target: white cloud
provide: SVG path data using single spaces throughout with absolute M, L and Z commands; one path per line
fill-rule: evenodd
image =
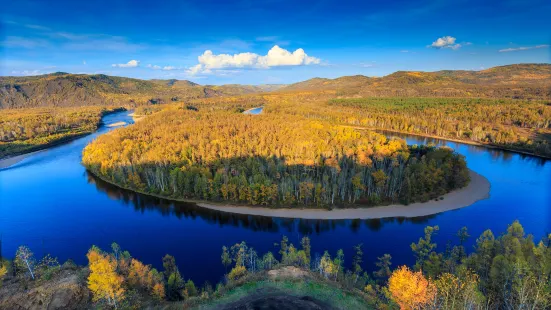
M 215 54 L 210 50 L 206 50 L 202 55 L 198 56 L 199 63 L 186 71 L 192 75 L 200 73 L 209 73 L 213 70 L 232 68 L 244 68 L 267 69 L 272 67 L 285 66 L 294 66 L 320 64 L 321 60 L 319 58 L 308 56 L 301 47 L 293 52 L 291 52 L 276 45 L 268 51 L 267 55 L 260 55 L 248 52 L 230 55 L 231 54 Z
M 371 68 L 376 66 L 375 63 L 375 61 L 370 62 L 372 63 L 359 63 L 359 66 L 365 68 Z
M 112 64 L 112 67 L 127 68 L 134 68 L 139 66 L 139 61 L 135 60 L 131 60 L 124 64 Z
M 25 70 L 19 71 L 15 70 L 10 72 L 12 73 L 10 74 L 21 76 L 30 76 L 43 74 L 45 73 L 40 70 Z
M 546 44 L 542 44 L 544 45 L 539 45 L 527 47 L 509 48 L 499 50 L 499 52 L 507 52 L 518 51 L 534 49 L 547 48 L 550 46 Z
M 145 67 L 150 68 L 156 70 L 162 69 L 161 68 L 161 67 L 157 65 L 153 65 L 149 64 Z
M 83 60 L 83 65 L 86 65 L 87 64 L 85 60 Z
M 402 50 L 399 52 L 403 53 L 407 53 L 410 51 L 408 50 Z
M 12 36 L 7 36 L 4 40 L 0 42 L 0 46 L 8 47 L 9 48 L 23 48 L 30 49 L 49 46 L 48 45 L 50 44 L 45 40 L 41 39 L 30 39 L 22 37 Z
M 200 64 L 198 64 L 194 66 L 189 68 L 187 71 L 190 75 L 195 75 L 199 73 L 203 70 L 203 66 Z
M 279 39 L 279 37 L 277 36 L 261 36 L 256 38 L 256 41 L 263 42 L 273 42 Z
M 172 66 L 168 66 L 160 67 L 162 66 L 149 64 L 145 67 L 155 70 L 162 70 L 167 71 L 176 70 L 180 69 L 180 68 Z
M 439 38 L 430 45 L 426 47 L 440 49 L 446 48 L 450 48 L 454 50 L 458 49 L 462 46 L 460 45 L 462 44 L 456 43 L 456 38 L 451 36 L 446 36 Z

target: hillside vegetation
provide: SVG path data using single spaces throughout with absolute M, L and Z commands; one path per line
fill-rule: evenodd
M 104 105 L 109 106 L 133 106 L 145 104 L 154 104 L 222 96 L 235 96 L 276 91 L 286 92 L 293 91 L 329 91 L 333 96 L 342 97 L 354 96 L 359 97 L 475 97 L 529 99 L 551 99 L 551 64 L 518 64 L 492 68 L 480 71 L 451 70 L 432 72 L 412 72 L 400 71 L 383 77 L 347 76 L 334 79 L 317 78 L 289 85 L 270 84 L 264 85 L 201 85 L 185 80 L 143 80 L 103 75 L 68 74 L 60 72 L 46 75 L 23 77 L 0 77 L 0 108 L 20 108 L 27 107 Z
M 491 68 L 486 70 L 476 71 L 450 70 L 433 72 L 399 71 L 383 77 L 347 76 L 334 79 L 317 78 L 289 85 L 280 89 L 281 91 L 302 90 L 333 90 L 336 96 L 381 97 L 474 97 L 497 98 L 532 99 L 551 99 L 551 64 L 519 64 Z
M 102 75 L 89 75 L 58 73 L 29 77 L 0 77 L 0 108 L 97 106 L 137 108 L 137 114 L 144 115 L 163 110 L 167 102 L 202 112 L 225 111 L 241 112 L 253 107 L 264 106 L 264 113 L 294 115 L 358 128 L 389 130 L 404 133 L 438 137 L 494 146 L 551 158 L 551 107 L 550 102 L 551 64 L 519 64 L 492 68 L 480 71 L 451 70 L 432 72 L 398 72 L 379 78 L 360 76 L 350 76 L 333 79 L 317 78 L 290 85 L 237 85 L 203 86 L 186 80 L 142 80 Z M 22 124 L 5 125 L 9 112 L 4 112 L 0 118 L 3 122 L 2 143 L 14 144 L 18 141 L 30 138 L 28 130 L 22 135 Z M 39 136 L 43 138 L 37 145 L 43 145 L 56 141 L 58 137 L 44 138 L 44 133 L 57 133 L 43 128 L 35 130 L 31 136 Z M 21 110 L 18 114 L 30 113 L 29 118 L 35 118 L 33 109 Z M 72 121 L 68 121 L 60 126 L 64 128 L 73 127 Z M 15 154 L 20 152 L 17 145 Z
M 196 98 L 214 97 L 229 94 L 233 95 L 264 91 L 271 87 L 234 85 L 216 86 L 202 86 L 189 81 L 167 80 L 151 80 L 151 81 L 103 75 L 68 74 L 59 72 L 40 76 L 20 77 L 0 77 L 0 108 L 58 107 L 99 106 L 134 106 L 148 104 L 168 103 Z
M 162 266 L 162 271 L 145 264 L 115 243 L 106 251 L 93 245 L 87 253 L 88 265 L 80 268 L 70 262 L 60 265 L 56 259 L 47 254 L 39 260 L 28 247 L 20 246 L 11 262 L 0 257 L 0 309 L 34 308 L 61 309 L 303 309 L 440 309 L 449 310 L 472 309 L 525 309 L 542 310 L 551 308 L 551 233 L 538 241 L 525 232 L 521 224 L 515 220 L 503 234 L 496 235 L 490 230 L 484 231 L 476 240 L 474 249 L 463 246 L 470 236 L 466 227 L 461 228 L 445 247 L 434 242 L 434 237 L 439 231 L 439 226 L 428 226 L 416 242 L 411 236 L 411 249 L 416 263 L 411 266 L 394 266 L 389 253 L 377 258 L 374 269 L 364 263 L 370 254 L 368 245 L 357 244 L 350 253 L 342 250 L 333 253 L 312 247 L 309 237 L 305 236 L 295 246 L 285 235 L 272 251 L 259 254 L 251 244 L 243 242 L 221 247 L 220 261 L 227 270 L 221 281 L 214 286 L 206 282 L 200 287 L 191 279 L 183 278 L 187 268 L 198 268 L 190 265 L 180 270 L 175 257 L 167 254 L 155 265 Z
M 415 134 L 477 143 L 526 152 L 551 158 L 551 106 L 548 101 L 509 99 L 455 98 L 348 98 L 336 99 L 328 97 L 310 100 L 299 100 L 284 93 L 278 96 L 274 94 L 264 109 L 264 113 L 302 115 L 309 118 L 330 121 L 334 123 L 359 128 L 389 130 L 409 134 Z
M 90 133 L 96 130 L 100 123 L 102 116 L 108 113 L 121 110 L 116 108 L 96 107 L 70 107 L 66 108 L 36 108 L 4 110 L 0 113 L 0 158 L 31 152 Z

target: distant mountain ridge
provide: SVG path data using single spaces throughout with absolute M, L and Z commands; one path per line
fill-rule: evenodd
M 61 72 L 38 76 L 16 77 L 0 77 L 0 108 L 10 108 L 58 106 L 119 105 L 129 105 L 151 104 L 221 96 L 237 96 L 264 92 L 309 91 L 329 90 L 342 97 L 352 96 L 363 97 L 373 96 L 420 97 L 481 97 L 551 99 L 551 64 L 516 64 L 497 67 L 479 71 L 447 70 L 433 72 L 399 71 L 383 77 L 368 77 L 361 75 L 345 76 L 334 79 L 316 78 L 288 85 L 275 84 L 257 85 L 241 85 L 237 84 L 217 85 L 202 85 L 186 80 L 143 80 L 131 78 L 101 75 L 72 74 Z
M 334 79 L 315 78 L 283 87 L 279 91 L 331 90 L 336 91 L 337 95 L 348 96 L 409 96 L 430 97 L 434 96 L 453 97 L 483 97 L 551 99 L 551 64 L 516 64 L 514 65 L 501 66 L 479 71 L 453 70 L 447 70 L 432 72 L 408 71 L 400 71 L 381 77 L 368 77 L 360 75 L 339 77 Z

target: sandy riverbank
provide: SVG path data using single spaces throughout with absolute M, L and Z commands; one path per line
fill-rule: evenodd
M 0 160 L 0 169 L 8 168 L 9 167 L 16 164 L 17 163 L 28 157 L 40 152 L 45 151 L 45 149 L 41 150 L 40 150 L 15 156 L 10 157 L 6 158 Z
M 127 123 L 123 121 L 119 121 L 121 122 L 118 122 L 107 125 L 107 127 L 117 127 L 126 125 Z
M 414 217 L 430 215 L 461 208 L 469 206 L 478 201 L 489 197 L 490 187 L 489 181 L 483 176 L 471 170 L 470 171 L 471 181 L 467 187 L 453 191 L 443 196 L 443 200 L 424 202 L 426 203 L 415 203 L 408 205 L 394 205 L 366 208 L 354 208 L 336 209 L 331 211 L 319 209 L 275 209 L 259 207 L 254 207 L 227 205 L 214 205 L 202 202 L 196 204 L 199 206 L 220 211 L 241 214 L 265 216 L 291 218 L 314 219 L 322 219 L 326 220 L 335 219 L 370 219 L 394 217 Z
M 128 116 L 132 117 L 134 122 L 137 122 L 141 120 L 146 117 L 143 115 L 138 115 L 134 113 L 129 114 Z

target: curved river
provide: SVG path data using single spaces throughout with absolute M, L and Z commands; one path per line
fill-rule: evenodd
M 198 284 L 208 281 L 214 284 L 220 280 L 225 270 L 220 261 L 221 247 L 245 240 L 260 252 L 279 250 L 272 245 L 286 235 L 296 245 L 303 235 L 311 236 L 313 254 L 328 249 L 332 255 L 341 247 L 349 265 L 355 244 L 364 243 L 364 269 L 372 270 L 377 256 L 387 253 L 392 255 L 394 265 L 415 262 L 409 245 L 419 239 L 426 225 L 440 225 L 440 231 L 435 239 L 442 251 L 449 239 L 456 243 L 455 233 L 463 226 L 468 226 L 471 237 L 468 241 L 468 249 L 485 229 L 491 229 L 497 234 L 505 231 L 508 224 L 519 218 L 527 233 L 533 233 L 537 241 L 551 230 L 551 161 L 493 149 L 413 136 L 402 136 L 411 144 L 433 143 L 450 146 L 466 157 L 470 168 L 488 178 L 491 183 L 490 198 L 476 203 L 468 207 L 431 216 L 410 219 L 396 218 L 377 220 L 306 220 L 237 215 L 199 208 L 192 204 L 174 203 L 118 189 L 89 175 L 80 163 L 82 148 L 97 136 L 113 129 L 103 125 L 96 133 L 61 146 L 37 153 L 10 167 L 0 171 L 0 233 L 2 237 L 2 255 L 12 258 L 18 245 L 27 245 L 39 256 L 50 253 L 61 261 L 71 259 L 80 264 L 86 263 L 85 253 L 94 244 L 106 249 L 115 241 L 135 257 L 158 268 L 162 266 L 161 258 L 166 254 L 174 255 L 184 277 L 191 278 Z M 105 116 L 103 120 L 106 125 L 120 122 L 133 123 L 128 111 Z

